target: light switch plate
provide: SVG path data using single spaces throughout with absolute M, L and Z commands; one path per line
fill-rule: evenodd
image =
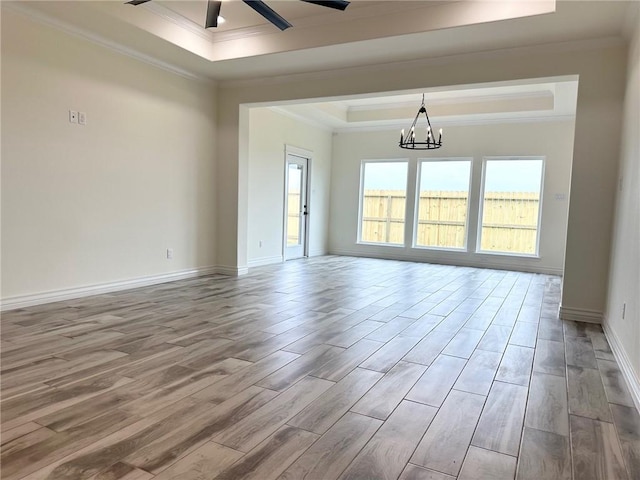
M 78 123 L 78 115 L 77 111 L 69 110 L 69 122 L 72 123 Z

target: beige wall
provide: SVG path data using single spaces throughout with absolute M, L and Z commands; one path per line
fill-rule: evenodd
M 397 148 L 398 130 L 337 134 L 334 138 L 334 156 L 332 172 L 331 221 L 330 252 L 339 254 L 372 255 L 388 258 L 437 262 L 497 268 L 507 268 L 546 273 L 562 274 L 564 260 L 574 127 L 574 121 L 522 123 L 449 127 L 445 128 L 445 147 L 434 152 L 413 152 Z M 406 158 L 410 160 L 409 172 L 415 172 L 418 158 L 444 158 L 448 157 L 473 158 L 473 169 L 468 226 L 469 252 L 461 252 L 357 244 L 360 173 L 361 161 L 367 159 L 383 159 Z M 483 156 L 545 156 L 545 174 L 542 207 L 542 225 L 538 258 L 531 258 L 475 253 L 482 170 Z M 407 202 L 407 218 L 413 218 L 414 202 Z M 564 194 L 564 200 L 556 200 L 555 194 Z
M 328 252 L 329 196 L 331 165 L 332 132 L 293 119 L 265 108 L 255 108 L 250 110 L 249 159 L 248 181 L 249 185 L 248 208 L 248 262 L 250 266 L 282 261 L 283 245 L 285 157 L 285 144 L 313 152 L 310 173 L 309 255 L 320 255 Z
M 215 265 L 216 235 L 215 160 L 216 150 L 216 104 L 215 87 L 169 73 L 3 10 L 2 23 L 2 301 L 25 296 L 165 274 Z M 68 123 L 69 109 L 87 112 L 87 126 Z M 174 248 L 174 260 L 166 260 L 166 248 Z
M 240 114 L 245 103 L 319 98 L 410 89 L 578 74 L 580 78 L 575 127 L 575 145 L 568 224 L 565 275 L 562 304 L 573 311 L 596 317 L 604 311 L 606 297 L 613 208 L 619 153 L 619 140 L 625 79 L 626 50 L 624 46 L 615 44 L 574 50 L 560 45 L 458 57 L 419 65 L 413 64 L 335 72 L 312 76 L 291 77 L 256 83 L 233 83 L 220 85 L 218 155 L 220 161 L 218 190 L 221 213 L 218 226 L 233 225 L 218 236 L 218 252 L 221 262 L 246 266 L 247 210 L 239 207 L 248 197 L 248 185 L 246 181 L 247 159 L 239 148 L 239 140 L 243 139 L 248 129 Z
M 616 214 L 612 245 L 607 307 L 605 317 L 605 329 L 617 350 L 619 363 L 626 368 L 629 382 L 633 388 L 637 404 L 640 409 L 640 30 L 638 8 L 636 8 L 636 25 L 628 56 L 626 92 L 625 96 L 621 159 L 619 174 L 619 188 L 617 194 Z M 622 313 L 625 302 L 626 303 L 624 319 Z

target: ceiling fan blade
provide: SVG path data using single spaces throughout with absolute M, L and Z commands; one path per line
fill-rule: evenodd
M 205 28 L 218 27 L 218 17 L 220 13 L 222 2 L 214 0 L 208 0 L 208 4 L 206 17 Z
M 291 24 L 261 0 L 243 0 L 244 4 L 245 3 L 257 12 L 274 25 L 281 30 L 285 30 L 293 25 Z
M 124 3 L 129 4 L 136 6 L 150 1 L 152 0 L 150 0 L 131 0 L 127 2 Z
M 349 6 L 350 2 L 345 0 L 302 0 L 302 1 L 313 4 L 330 8 L 341 10 L 343 11 Z

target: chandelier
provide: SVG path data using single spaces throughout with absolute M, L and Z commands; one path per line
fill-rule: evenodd
M 442 146 L 442 129 L 439 130 L 438 140 L 436 141 L 425 106 L 424 95 L 423 93 L 421 106 L 411 126 L 407 135 L 405 137 L 405 131 L 403 128 L 402 130 L 399 144 L 400 148 L 415 150 L 426 150 L 437 149 Z M 421 114 L 424 114 L 425 120 L 424 126 L 422 132 L 424 132 L 424 142 L 416 139 L 420 134 L 418 122 Z

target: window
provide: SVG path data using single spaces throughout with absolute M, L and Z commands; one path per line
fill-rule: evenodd
M 510 158 L 508 159 L 486 159 L 484 166 L 484 180 L 482 200 L 480 251 L 534 255 L 538 255 L 538 245 L 543 168 L 543 158 Z
M 362 168 L 361 206 L 360 215 L 360 242 L 399 245 L 404 245 L 407 174 L 409 164 L 405 161 L 364 161 Z
M 424 160 L 420 162 L 418 191 L 419 195 L 417 203 L 417 218 L 415 230 L 415 245 L 422 247 L 434 247 L 458 249 L 464 249 L 466 245 L 467 217 L 468 213 L 471 160 Z

